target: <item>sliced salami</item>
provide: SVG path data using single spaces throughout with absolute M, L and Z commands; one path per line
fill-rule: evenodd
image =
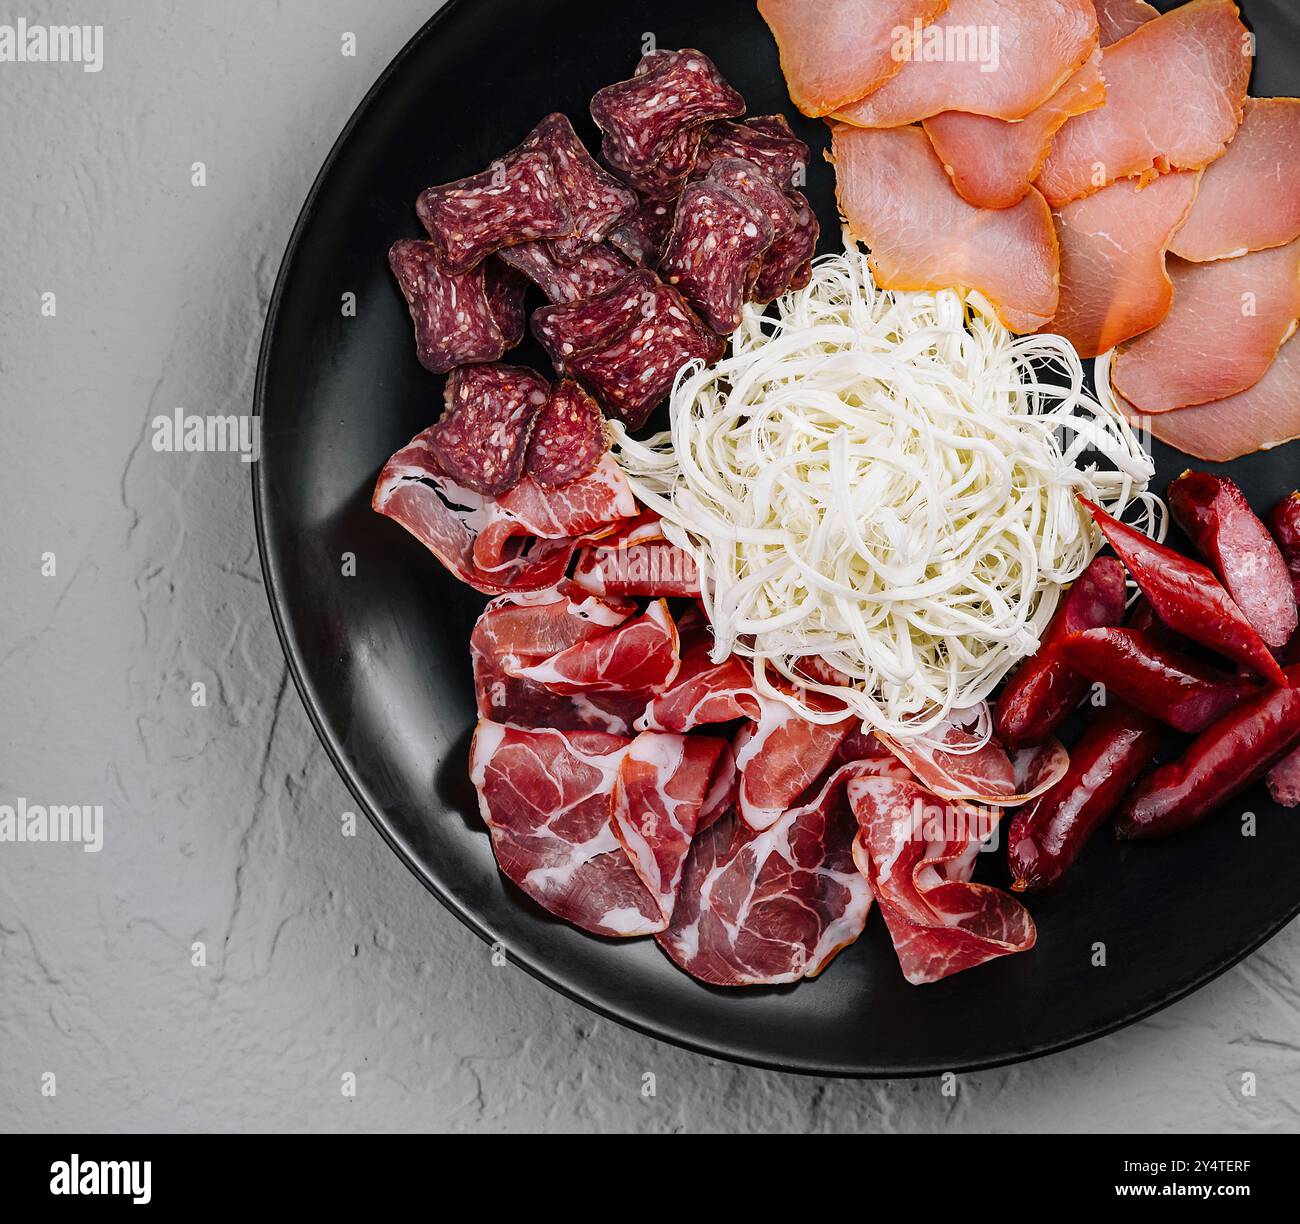
M 800 213 L 793 199 L 784 192 L 754 163 L 743 159 L 729 158 L 717 161 L 706 177 L 706 181 L 715 182 L 734 191 L 740 196 L 763 210 L 772 227 L 772 239 L 767 251 L 752 265 L 747 297 L 751 293 L 771 251 L 799 228 Z
M 487 171 L 459 181 L 426 189 L 417 200 L 417 214 L 431 237 L 444 270 L 461 274 L 477 266 L 486 256 L 502 248 L 527 241 L 569 237 L 574 229 L 553 162 L 546 154 L 531 150 L 518 150 L 495 162 Z
M 725 186 L 706 181 L 696 181 L 687 185 L 678 204 L 674 226 L 660 263 L 660 274 L 668 285 L 676 286 L 715 331 L 723 335 L 733 332 L 741 323 L 744 301 L 756 275 L 755 265 L 773 241 L 773 227 L 762 209 Z
M 542 120 L 523 144 L 522 148 L 546 153 L 554 166 L 561 191 L 573 222 L 574 236 L 555 240 L 555 254 L 562 260 L 576 260 L 587 246 L 602 242 L 617 223 L 635 209 L 638 202 L 634 193 L 615 179 L 596 162 L 577 135 L 569 119 L 561 113 L 553 113 Z
M 525 305 L 529 280 L 496 257 L 489 257 L 483 264 L 485 287 L 490 308 L 504 339 L 504 347 L 507 352 L 522 342 L 527 326 L 527 311 Z
M 796 212 L 796 226 L 790 233 L 774 241 L 765 254 L 757 283 L 751 293 L 752 300 L 765 304 L 774 300 L 789 290 L 803 289 L 810 282 L 812 272 L 811 259 L 815 253 L 820 230 L 816 215 L 804 197 L 797 193 L 790 193 L 787 197 Z
M 602 154 L 610 165 L 631 184 L 643 198 L 664 201 L 674 201 L 697 166 L 698 153 L 704 128 L 688 128 L 671 137 L 657 158 L 644 165 L 629 164 L 622 161 L 618 151 L 607 140 L 602 146 Z
M 540 307 L 532 316 L 532 329 L 535 336 L 550 356 L 558 372 L 564 374 L 573 355 L 605 343 L 622 330 L 629 328 L 636 319 L 650 316 L 655 310 L 654 294 L 659 281 L 655 275 L 647 271 L 637 271 L 627 276 L 618 286 L 596 297 L 567 306 Z
M 642 201 L 637 210 L 624 220 L 611 232 L 607 241 L 630 260 L 644 267 L 653 268 L 657 266 L 665 243 L 672 227 L 676 201 L 647 199 Z
M 569 379 L 555 384 L 545 405 L 535 420 L 532 436 L 526 454 L 526 471 L 543 489 L 559 488 L 594 471 L 607 447 L 602 414 L 598 405 L 582 387 Z
M 539 287 L 551 303 L 569 305 L 599 295 L 618 285 L 634 270 L 630 262 L 616 251 L 605 245 L 582 244 L 569 263 L 560 259 L 557 244 L 549 242 L 532 242 L 505 249 L 497 256 Z
M 389 263 L 408 305 L 414 328 L 418 361 L 433 373 L 445 373 L 457 365 L 500 360 L 508 344 L 491 304 L 482 269 L 461 275 L 451 275 L 441 270 L 433 243 L 416 240 L 400 240 L 390 248 Z
M 806 181 L 809 153 L 809 147 L 794 134 L 783 115 L 749 118 L 741 123 L 721 122 L 711 125 L 704 134 L 698 154 L 694 175 L 706 175 L 718 161 L 730 158 L 740 158 L 755 163 L 780 189 L 787 190 L 802 187 Z
M 494 497 L 512 488 L 522 476 L 527 447 L 535 418 L 545 404 L 549 390 L 548 381 L 529 368 L 496 364 L 458 367 L 448 378 L 445 390 L 445 412 L 431 433 L 430 449 L 444 472 L 461 485 L 482 495 Z

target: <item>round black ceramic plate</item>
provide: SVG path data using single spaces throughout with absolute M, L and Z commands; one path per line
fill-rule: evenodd
M 257 524 L 270 600 L 295 681 L 326 748 L 359 803 L 399 855 L 438 898 L 485 939 L 502 942 L 514 962 L 590 1008 L 657 1037 L 722 1057 L 785 1069 L 834 1075 L 910 1075 L 999 1064 L 1075 1044 L 1144 1016 L 1204 983 L 1265 940 L 1300 909 L 1300 819 L 1271 807 L 1262 788 L 1196 833 L 1162 843 L 1120 846 L 1104 835 L 1091 844 L 1063 894 L 1030 902 L 1040 933 L 1036 949 L 920 989 L 905 983 L 880 918 L 816 980 L 787 988 L 727 991 L 703 987 L 676 969 L 649 939 L 623 943 L 591 937 L 549 917 L 499 874 L 465 773 L 474 714 L 467 639 L 483 600 L 451 578 L 413 538 L 369 509 L 376 474 L 387 457 L 441 413 L 441 383 L 415 361 L 409 319 L 386 266 L 392 240 L 418 232 L 412 204 L 421 188 L 475 172 L 518 142 L 544 113 L 562 109 L 593 142 L 586 104 L 597 88 L 630 75 L 649 35 L 661 47 L 694 46 L 713 57 L 756 114 L 783 111 L 816 150 L 827 144 L 823 125 L 801 118 L 789 103 L 771 37 L 749 0 L 453 0 L 406 47 L 366 98 L 331 153 L 306 203 L 286 255 L 269 313 L 259 369 L 257 408 L 263 419 L 263 456 L 254 476 Z M 1300 94 L 1300 21 L 1288 0 L 1244 0 L 1261 45 L 1253 92 L 1261 95 Z M 1299 445 L 1230 465 L 1257 506 L 1267 506 L 1298 483 Z M 817 159 L 808 186 L 831 250 L 838 236 L 831 168 Z M 1178 455 L 1160 450 L 1160 488 L 1186 465 Z M 1259 835 L 1245 839 L 1235 812 L 1256 811 Z M 986 855 L 981 876 L 998 883 L 1001 856 Z M 356 294 L 356 317 L 340 312 L 346 293 Z

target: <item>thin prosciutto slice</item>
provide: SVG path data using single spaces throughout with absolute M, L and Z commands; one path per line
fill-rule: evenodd
M 706 725 L 730 722 L 742 718 L 757 720 L 762 714 L 750 668 L 738 657 L 731 655 L 723 663 L 715 664 L 710 657 L 712 638 L 702 618 L 681 623 L 681 666 L 674 682 L 652 700 L 638 726 L 647 729 L 681 733 Z
M 641 880 L 613 830 L 611 819 L 613 789 L 630 740 L 597 732 L 564 732 L 552 729 L 531 730 L 489 722 L 479 722 L 471 748 L 471 776 L 500 870 L 547 911 L 585 930 L 605 936 L 630 937 L 662 931 L 666 924 L 657 900 Z
M 1224 155 L 1206 168 L 1193 210 L 1169 247 L 1180 258 L 1198 262 L 1230 258 L 1250 252 L 1286 245 L 1300 236 L 1300 99 L 1292 98 L 1247 99 L 1241 127 Z
M 1170 259 L 1168 270 L 1175 290 L 1171 311 L 1158 326 L 1119 348 L 1111 366 L 1114 389 L 1140 412 L 1159 413 L 1226 398 L 1249 389 L 1262 378 L 1300 319 L 1300 238 L 1286 246 L 1259 251 L 1234 259 L 1201 264 Z
M 923 127 L 959 194 L 972 205 L 987 208 L 1007 208 L 1019 202 L 1030 190 L 1049 153 L 1054 135 L 1068 119 L 1103 105 L 1106 99 L 1105 81 L 1101 73 L 1101 56 L 1099 48 L 1054 95 L 1022 120 L 1013 122 L 957 110 L 947 111 L 926 119 Z
M 1266 374 L 1251 389 L 1226 399 L 1165 413 L 1149 414 L 1138 411 L 1117 395 L 1117 405 L 1135 426 L 1185 454 L 1210 462 L 1228 462 L 1256 451 L 1267 450 L 1300 437 L 1300 336 L 1285 342 Z
M 946 12 L 921 34 L 919 44 L 900 46 L 906 62 L 891 79 L 853 105 L 837 109 L 835 118 L 858 126 L 878 128 L 906 125 L 946 111 L 960 111 L 1007 120 L 1023 119 L 1055 94 L 1089 57 L 1098 42 L 1098 23 L 1092 0 L 952 0 Z
M 819 974 L 839 950 L 856 940 L 865 926 L 872 897 L 866 878 L 856 869 L 851 849 L 857 826 L 845 792 L 846 773 L 831 778 L 812 802 L 787 812 L 765 832 L 753 832 L 733 813 L 697 836 L 689 854 L 671 923 L 657 940 L 670 958 L 693 977 L 712 985 L 728 987 L 788 983 Z
M 1036 930 L 1029 912 L 1009 893 L 970 881 L 982 839 L 991 831 L 991 815 L 962 804 L 939 804 L 918 782 L 890 776 L 857 776 L 848 781 L 847 792 L 860 829 L 854 845 L 855 860 L 870 885 L 888 927 L 904 977 L 913 985 L 928 984 L 1008 954 L 1028 951 L 1036 941 Z
M 1232 0 L 1192 0 L 1145 24 L 1129 36 L 1103 50 L 1103 71 L 1108 90 L 1107 105 L 1071 119 L 1058 132 L 1037 185 L 1054 209 L 1092 193 L 1117 180 L 1136 176 L 1145 182 L 1171 169 L 1200 169 L 1222 155 L 1240 125 L 1252 60 L 1250 39 Z
M 635 520 L 627 520 L 625 525 L 580 553 L 574 573 L 574 581 L 586 590 L 601 596 L 674 597 L 697 598 L 701 592 L 698 568 L 690 554 L 665 539 L 659 515 L 647 510 Z
M 903 61 L 896 53 L 899 29 L 913 30 L 917 21 L 925 27 L 947 9 L 949 0 L 758 0 L 759 12 L 770 27 L 780 50 L 781 65 L 791 98 L 800 110 L 813 117 L 825 115 L 874 91 L 903 67 Z
M 636 873 L 656 900 L 665 923 L 672 917 L 686 856 L 697 830 L 706 816 L 716 819 L 721 813 L 707 810 L 720 776 L 724 790 L 735 768 L 728 743 L 722 739 L 644 732 L 634 740 L 621 761 L 613 793 L 612 817 L 614 833 L 626 851 Z
M 1008 329 L 1021 333 L 1036 331 L 1056 314 L 1058 299 L 1058 245 L 1050 211 L 1041 196 L 1032 189 L 1017 205 L 1004 209 L 977 209 L 959 196 L 920 127 L 873 130 L 838 124 L 833 129 L 833 157 L 837 170 L 837 192 L 841 211 L 853 236 L 870 246 L 870 264 L 881 288 L 903 290 L 964 289 L 983 293 Z
M 1095 194 L 1067 205 L 1055 216 L 1060 243 L 1060 305 L 1055 317 L 1043 330 L 1066 336 L 1083 357 L 1094 357 L 1155 326 L 1167 315 L 1173 299 L 1173 285 L 1166 269 L 1165 253 L 1168 243 L 1189 212 L 1197 191 L 1197 171 L 1166 174 L 1142 189 L 1132 180 L 1117 182 Z
M 1098 20 L 1102 47 L 1108 46 L 1125 38 L 1147 22 L 1159 16 L 1159 11 L 1143 0 L 1093 0 Z

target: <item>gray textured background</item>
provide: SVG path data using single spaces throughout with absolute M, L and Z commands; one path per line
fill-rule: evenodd
M 264 310 L 293 221 L 326 151 L 371 82 L 436 5 L 427 0 L 31 3 L 23 11 L 32 22 L 97 22 L 106 25 L 105 69 L 95 76 L 70 65 L 0 65 L 0 375 L 5 416 L 0 681 L 4 701 L 0 801 L 104 803 L 106 846 L 98 856 L 64 845 L 0 845 L 0 1127 L 8 1129 L 356 1129 L 653 1131 L 1296 1130 L 1300 1082 L 1300 925 L 1190 999 L 1117 1036 L 1021 1067 L 961 1078 L 954 1098 L 932 1080 L 875 1084 L 810 1080 L 737 1068 L 672 1049 L 599 1020 L 510 967 L 492 968 L 486 949 L 423 891 L 364 821 L 355 839 L 340 837 L 339 812 L 351 807 L 288 680 L 260 581 L 246 467 L 230 455 L 155 454 L 147 422 L 159 412 L 243 413 L 250 402 Z M 43 291 L 57 293 L 57 318 L 39 316 Z M 193 162 L 207 163 L 208 187 L 190 187 Z M 342 32 L 357 33 L 357 57 L 340 56 Z M 208 707 L 191 707 L 192 682 L 207 684 Z M 207 967 L 190 964 L 195 940 L 208 945 Z M 657 1097 L 641 1097 L 643 1072 L 656 1073 Z M 41 577 L 42 553 L 56 553 L 57 575 Z M 341 1075 L 357 1074 L 356 1098 L 342 1096 Z M 56 1074 L 57 1096 L 41 1096 L 43 1073 Z M 1245 1072 L 1257 1076 L 1257 1096 L 1242 1094 Z

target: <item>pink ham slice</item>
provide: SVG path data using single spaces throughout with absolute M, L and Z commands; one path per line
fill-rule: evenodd
M 626 851 L 636 873 L 656 900 L 665 923 L 672 915 L 688 850 L 709 804 L 720 771 L 725 785 L 728 773 L 734 777 L 734 764 L 726 740 L 644 732 L 632 742 L 621 762 L 614 789 L 612 815 L 614 833 Z
M 613 789 L 631 741 L 596 732 L 565 732 L 552 729 L 532 730 L 480 721 L 471 746 L 471 776 L 501 871 L 547 911 L 585 930 L 605 936 L 628 937 L 656 933 L 666 925 L 656 897 L 645 887 L 614 832 L 611 817 Z
M 855 860 L 869 883 L 885 919 L 905 978 L 914 985 L 933 982 L 1005 955 L 1028 951 L 1037 939 L 1031 915 L 1009 893 L 970 881 L 982 837 L 990 831 L 990 815 L 960 804 L 939 804 L 919 783 L 891 776 L 853 777 L 846 788 L 860 828 L 854 847 Z
M 792 100 L 805 115 L 823 116 L 872 92 L 901 69 L 904 61 L 895 54 L 898 28 L 912 30 L 916 21 L 927 26 L 948 7 L 948 0 L 758 0 L 758 9 L 772 31 L 780 51 L 781 65 Z
M 1143 0 L 1094 0 L 1100 31 L 1101 45 L 1105 47 L 1117 42 L 1131 34 L 1147 22 L 1159 16 L 1159 11 Z
M 1223 400 L 1160 414 L 1143 414 L 1117 396 L 1117 404 L 1134 425 L 1181 452 L 1209 462 L 1228 462 L 1245 455 L 1272 448 L 1300 437 L 1300 337 L 1294 337 L 1283 345 L 1268 372 L 1251 389 Z
M 1095 194 L 1066 205 L 1056 216 L 1061 268 L 1060 303 L 1055 319 L 1042 330 L 1066 336 L 1083 357 L 1093 357 L 1155 326 L 1169 311 L 1174 292 L 1166 268 L 1165 251 L 1170 238 L 1188 213 L 1196 194 L 1198 172 L 1178 172 L 1164 175 L 1141 190 L 1131 179 L 1115 183 Z
M 1028 194 L 1048 155 L 1054 135 L 1068 119 L 1105 104 L 1107 90 L 1100 69 L 1101 55 L 1098 49 L 1055 94 L 1021 121 L 1013 122 L 956 110 L 944 112 L 924 120 L 924 129 L 959 194 L 971 204 L 986 208 L 1008 208 Z
M 1119 348 L 1111 368 L 1114 389 L 1140 412 L 1158 413 L 1224 399 L 1249 389 L 1263 377 L 1300 317 L 1300 238 L 1286 246 L 1256 252 L 1234 259 L 1200 264 L 1170 259 L 1168 271 L 1174 286 L 1173 307 L 1158 326 Z
M 1004 209 L 978 209 L 960 198 L 920 127 L 873 130 L 834 125 L 833 146 L 839 204 L 852 235 L 871 247 L 870 261 L 877 283 L 885 289 L 911 290 L 960 289 L 983 293 L 1008 329 L 1021 333 L 1036 331 L 1056 314 L 1058 299 L 1058 248 L 1050 211 L 1037 191 L 1031 190 L 1017 205 Z
M 1007 120 L 1021 120 L 1049 100 L 1086 61 L 1098 42 L 1098 23 L 1092 0 L 952 0 L 946 12 L 921 34 L 920 43 L 899 45 L 905 61 L 895 76 L 853 105 L 836 109 L 835 118 L 859 126 L 876 128 L 906 125 L 948 111 L 960 111 Z
M 1169 247 L 1171 252 L 1184 259 L 1198 262 L 1223 259 L 1292 243 L 1300 234 L 1300 99 L 1292 98 L 1247 99 L 1241 128 L 1223 156 L 1206 168 L 1192 213 Z
M 1251 66 L 1249 37 L 1232 0 L 1191 0 L 1103 50 L 1103 72 L 1108 88 L 1107 105 L 1071 119 L 1058 132 L 1037 185 L 1054 208 L 1093 193 L 1115 180 L 1136 176 L 1145 182 L 1171 169 L 1200 169 L 1220 156 L 1233 138 L 1240 123 Z
M 839 950 L 856 940 L 865 926 L 872 898 L 866 879 L 856 869 L 851 851 L 857 825 L 845 794 L 846 773 L 831 778 L 812 802 L 787 812 L 765 832 L 754 833 L 736 815 L 726 816 L 696 838 L 688 858 L 671 924 L 657 940 L 670 958 L 693 977 L 712 985 L 728 987 L 788 983 L 819 974 Z
M 683 622 L 681 668 L 673 684 L 650 703 L 640 724 L 644 728 L 674 732 L 685 732 L 701 726 L 728 722 L 743 718 L 758 720 L 761 712 L 751 669 L 734 655 L 717 665 L 710 658 L 712 639 L 701 618 L 690 626 Z

